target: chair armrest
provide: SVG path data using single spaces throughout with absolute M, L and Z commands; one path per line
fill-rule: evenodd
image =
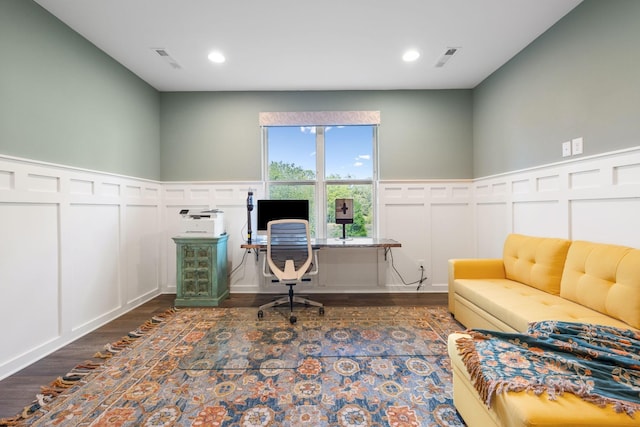
M 448 284 L 448 308 L 451 313 L 455 313 L 454 282 L 457 279 L 477 279 L 500 278 L 506 278 L 503 259 L 499 258 L 479 258 L 477 259 L 451 259 L 448 261 L 449 265 Z
M 317 275 L 319 271 L 318 258 L 318 250 L 314 248 L 313 253 L 313 265 L 311 269 L 305 273 L 305 276 L 312 276 Z
M 270 270 L 267 264 L 267 259 L 266 255 L 263 256 L 262 271 L 262 275 L 267 278 L 272 278 L 276 276 L 270 271 Z

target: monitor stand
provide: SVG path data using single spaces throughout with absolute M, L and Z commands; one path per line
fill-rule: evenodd
M 352 238 L 347 238 L 346 235 L 346 223 L 343 223 L 342 226 L 342 237 L 338 238 L 340 240 L 352 240 Z

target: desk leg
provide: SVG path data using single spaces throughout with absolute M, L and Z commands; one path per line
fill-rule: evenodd
M 377 263 L 377 287 L 385 287 L 386 269 L 387 249 L 382 249 L 378 248 L 376 252 L 377 260 L 376 265 Z

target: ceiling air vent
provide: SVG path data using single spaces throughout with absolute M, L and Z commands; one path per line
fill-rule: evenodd
M 176 69 L 180 69 L 182 68 L 180 64 L 168 53 L 166 49 L 160 48 L 152 48 L 153 51 L 159 56 L 167 62 L 172 68 Z
M 439 57 L 435 65 L 435 67 L 443 67 L 451 57 L 459 51 L 461 49 L 458 47 L 448 47 L 444 53 Z

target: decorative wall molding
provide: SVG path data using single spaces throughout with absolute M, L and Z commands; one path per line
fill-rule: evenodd
M 393 255 L 394 268 L 387 269 L 388 282 L 394 290 L 403 289 L 416 292 L 417 285 L 413 284 L 420 276 L 418 267 L 421 262 L 425 264 L 427 280 L 421 288 L 422 291 L 443 292 L 447 291 L 447 259 L 454 257 L 473 257 L 472 247 L 468 246 L 468 236 L 473 235 L 472 196 L 473 182 L 469 180 L 435 181 L 382 181 L 378 187 L 378 198 L 379 232 L 380 236 L 394 238 L 402 243 L 402 249 Z
M 239 247 L 246 238 L 246 196 L 250 188 L 255 200 L 265 197 L 263 182 L 158 182 L 0 155 L 0 236 L 0 280 L 5 308 L 0 314 L 0 323 L 15 325 L 2 331 L 0 353 L 0 379 L 5 377 L 161 293 L 175 292 L 175 246 L 171 238 L 180 231 L 180 209 L 223 209 L 228 236 L 228 256 L 231 292 L 282 292 L 261 276 L 262 261 Z M 349 251 L 327 250 L 320 254 L 321 274 L 300 288 L 305 292 L 415 292 L 419 278 L 418 262 L 424 262 L 427 275 L 420 292 L 445 292 L 447 288 L 447 259 L 462 257 L 500 257 L 505 236 L 510 232 L 597 241 L 640 247 L 640 147 L 472 180 L 387 180 L 377 183 L 378 235 L 399 240 L 403 245 L 385 255 L 383 251 L 371 249 Z
M 553 236 L 577 240 L 597 241 L 640 248 L 640 146 L 635 148 L 602 154 L 474 180 L 475 239 L 477 256 L 487 257 L 501 256 L 503 238 L 511 232 L 543 236 Z
M 3 378 L 121 315 L 161 293 L 159 231 L 162 227 L 161 208 L 162 185 L 156 182 L 0 155 L 0 234 L 3 240 L 0 246 L 0 297 L 5 304 L 0 316 L 0 323 L 13 326 L 2 330 L 0 353 L 0 378 Z

